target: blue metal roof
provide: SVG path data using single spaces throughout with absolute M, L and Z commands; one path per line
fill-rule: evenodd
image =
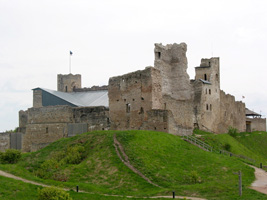
M 32 90 L 37 90 L 39 89 L 44 91 L 68 103 L 78 107 L 87 107 L 102 106 L 109 107 L 108 101 L 109 103 L 108 96 L 108 91 L 106 90 L 93 91 L 79 92 L 73 92 L 69 93 L 57 91 L 52 90 L 43 88 L 36 88 Z M 45 106 L 45 102 L 43 102 L 44 107 Z M 45 100 L 48 101 L 50 100 Z

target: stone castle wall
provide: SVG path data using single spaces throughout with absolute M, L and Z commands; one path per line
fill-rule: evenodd
M 10 148 L 10 133 L 6 133 L 7 132 L 3 133 L 0 133 L 0 151 L 4 152 L 5 150 Z
M 165 46 L 161 44 L 155 44 L 155 48 L 154 50 L 155 56 L 154 67 L 161 72 L 162 80 L 162 94 L 170 96 L 174 99 L 181 100 L 187 100 L 192 99 L 192 88 L 190 84 L 189 76 L 187 73 L 187 56 L 186 58 L 187 45 L 184 43 L 179 44 L 173 43 L 175 44 L 169 44 Z
M 220 93 L 220 123 L 218 127 L 218 129 L 221 133 L 225 133 L 227 132 L 229 127 L 237 128 L 240 132 L 244 132 L 246 129 L 246 120 L 245 105 L 243 102 L 239 101 L 240 102 L 235 101 L 235 97 L 229 94 L 225 94 L 225 92 L 221 90 Z
M 81 123 L 86 124 L 88 128 L 87 131 L 96 130 L 100 130 L 109 129 L 109 116 L 108 109 L 104 107 L 83 107 L 75 108 L 67 106 L 47 106 L 49 107 L 32 108 L 28 109 L 26 131 L 23 138 L 22 143 L 22 150 L 27 152 L 31 151 L 35 151 L 63 137 L 68 137 L 68 125 Z
M 154 109 L 161 109 L 162 107 L 161 84 L 161 80 L 160 76 L 159 71 L 152 67 L 148 67 L 144 70 L 138 71 L 121 76 L 110 78 L 109 83 L 109 104 L 111 125 L 111 129 L 123 130 L 128 129 L 141 129 L 143 122 L 148 120 L 148 115 L 147 111 Z
M 246 122 L 247 121 L 251 123 L 251 131 L 266 131 L 266 118 L 246 118 Z

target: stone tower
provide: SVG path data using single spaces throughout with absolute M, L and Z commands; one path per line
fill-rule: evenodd
M 63 74 L 58 74 L 57 77 L 57 90 L 63 92 L 72 92 L 77 88 L 81 88 L 81 76 L 80 74 L 72 75 L 74 74 L 61 75 Z
M 213 86 L 214 84 L 214 88 L 220 89 L 220 67 L 219 62 L 220 62 L 218 57 L 212 57 L 214 58 L 206 59 L 201 59 L 201 63 L 200 66 L 195 68 L 195 80 L 197 80 L 201 79 L 210 82 Z
M 161 44 L 155 44 L 155 50 L 154 48 L 155 58 L 154 65 L 156 69 L 160 70 L 162 78 L 162 94 L 171 96 L 173 99 L 180 100 L 187 100 L 192 99 L 192 89 L 190 83 L 189 75 L 187 73 L 187 56 L 186 58 L 187 45 L 184 43 L 179 44 L 173 43 L 175 44 L 169 44 L 165 46 Z

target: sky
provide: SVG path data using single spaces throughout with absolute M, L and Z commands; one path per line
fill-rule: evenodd
M 90 87 L 94 85 L 107 85 L 110 77 L 116 76 L 143 69 L 147 66 L 153 66 L 154 60 L 154 43 L 168 44 L 185 42 L 187 45 L 188 73 L 191 79 L 194 79 L 194 67 L 199 66 L 201 58 L 220 57 L 221 83 L 221 89 L 235 96 L 237 101 L 243 101 L 249 109 L 262 114 L 265 118 L 267 111 L 267 94 L 265 89 L 267 80 L 267 0 L 261 0 L 133 0 L 36 0 L 0 0 L 0 128 L 0 132 L 18 128 L 18 112 L 32 107 L 32 89 L 38 87 L 57 90 L 57 74 L 69 74 L 69 51 L 73 52 L 71 63 L 71 74 L 82 74 L 82 87 Z

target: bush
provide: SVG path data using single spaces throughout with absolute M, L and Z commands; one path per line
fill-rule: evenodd
M 196 171 L 191 171 L 189 175 L 190 179 L 190 182 L 196 184 L 196 183 L 200 183 L 201 181 L 201 179 L 199 175 Z
M 21 157 L 21 152 L 19 150 L 11 149 L 7 149 L 5 152 L 0 154 L 0 159 L 1 163 L 7 163 L 12 164 L 18 162 Z
M 67 164 L 78 164 L 84 159 L 85 155 L 84 156 L 85 150 L 86 149 L 82 146 L 74 146 L 72 147 L 68 147 L 66 154 L 67 154 L 65 158 L 66 159 L 64 159 Z
M 230 151 L 231 149 L 231 145 L 228 143 L 226 143 L 223 147 L 226 151 Z
M 230 126 L 228 129 L 228 134 L 233 137 L 236 137 L 238 132 L 238 130 L 237 129 Z
M 38 189 L 38 200 L 72 200 L 72 199 L 66 191 L 53 187 L 46 187 L 48 188 Z

